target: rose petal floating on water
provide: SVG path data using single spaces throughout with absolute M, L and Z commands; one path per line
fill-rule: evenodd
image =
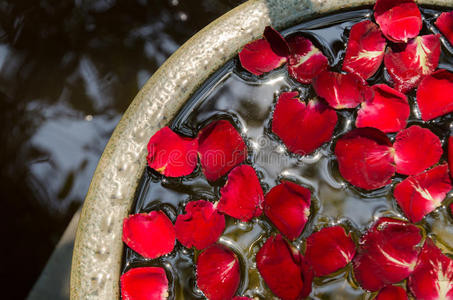
M 439 300 L 449 300 L 453 299 L 453 260 L 442 253 L 440 249 L 436 247 L 432 241 L 428 237 L 421 252 L 416 266 L 414 271 L 408 280 L 408 287 L 416 299 Z
M 194 247 L 201 250 L 209 246 L 217 241 L 225 229 L 225 218 L 214 206 L 211 202 L 203 200 L 196 201 L 193 201 L 188 203 L 185 208 L 186 213 L 184 214 L 178 215 L 175 225 L 176 237 L 182 245 L 188 248 Z
M 255 171 L 251 166 L 245 165 L 241 165 L 236 167 L 229 173 L 227 183 L 220 189 L 221 197 L 218 206 L 218 210 L 228 215 L 243 221 L 248 221 L 254 217 L 258 217 L 262 214 L 264 197 L 261 185 Z
M 350 235 L 347 234 L 342 226 L 325 227 L 319 231 L 314 233 L 307 238 L 306 245 L 305 257 L 308 263 L 312 266 L 315 276 L 323 276 L 328 275 L 346 266 L 351 261 L 355 254 L 356 250 L 355 244 Z
M 424 121 L 428 121 L 453 111 L 453 73 L 442 69 L 435 72 L 430 76 L 425 77 L 420 84 L 417 91 L 417 101 L 421 114 L 421 116 Z
M 280 234 L 269 238 L 258 252 L 256 256 L 256 265 L 265 282 L 272 292 L 278 297 L 283 300 L 293 300 L 302 299 L 308 296 L 311 292 L 313 275 L 312 271 L 300 253 L 287 242 L 284 239 Z
M 285 63 L 287 59 L 274 53 L 269 43 L 266 39 L 261 39 L 254 41 L 247 44 L 244 47 L 239 53 L 239 59 L 241 64 L 243 68 L 255 75 L 261 75 L 265 73 L 269 72 L 279 67 Z
M 340 137 L 335 146 L 335 153 L 338 162 L 339 170 L 344 179 L 353 185 L 368 190 L 373 190 L 385 186 L 391 182 L 391 177 L 395 174 L 395 169 L 391 143 L 387 136 L 379 130 L 372 128 L 359 128 L 351 131 Z
M 240 135 L 230 122 L 223 120 L 217 120 L 219 121 L 214 121 L 201 130 L 198 136 L 199 145 L 198 150 L 203 171 L 206 177 L 209 181 L 213 181 L 217 180 L 237 165 L 243 162 L 247 156 L 247 147 Z
M 388 48 L 384 57 L 384 63 L 390 76 L 393 80 L 395 89 L 405 93 L 417 86 L 424 77 L 433 73 L 438 66 L 441 48 L 440 35 L 425 35 L 423 36 L 419 36 L 412 40 L 408 44 L 402 45 L 397 45 Z
M 434 164 L 438 162 L 443 152 L 440 139 L 432 132 L 428 129 L 416 125 L 402 130 L 396 135 L 394 144 L 396 171 L 401 174 L 408 175 L 414 175 L 419 173 L 434 165 Z
M 170 177 L 176 177 L 185 176 L 191 174 L 197 165 L 197 140 L 181 136 L 172 131 L 169 127 L 164 127 L 155 133 L 151 138 L 148 144 L 148 153 L 147 160 L 149 166 L 165 176 Z
M 386 46 L 386 41 L 381 32 L 378 26 L 369 20 L 365 20 L 352 26 L 350 33 L 345 56 L 343 63 L 343 70 L 352 73 L 354 73 L 366 80 L 376 73 L 380 66 L 383 60 Z
M 435 24 L 442 34 L 447 38 L 451 45 L 453 45 L 453 11 L 449 11 L 451 12 L 445 12 L 441 13 L 441 14 L 436 21 Z
M 122 300 L 148 300 L 150 299 L 161 300 L 167 299 L 169 295 L 168 290 L 168 282 L 164 268 L 156 267 L 140 267 L 131 269 L 122 275 L 120 279 Z
M 397 1 L 391 0 L 377 0 L 374 9 L 374 16 L 384 35 L 390 40 L 394 42 L 406 42 L 410 39 L 416 37 L 419 33 L 422 27 L 422 19 L 420 11 L 414 0 L 401 0 Z
M 384 84 L 380 84 L 372 87 L 374 94 L 374 98 L 368 100 L 362 103 L 357 115 L 356 123 L 356 127 L 371 127 L 376 128 L 384 132 L 396 132 L 406 127 L 407 120 L 410 114 L 410 107 L 406 96 L 399 92 Z
M 284 181 L 271 189 L 265 196 L 264 206 L 265 214 L 278 230 L 289 239 L 293 240 L 299 236 L 302 232 L 310 214 L 311 193 L 309 189 L 288 181 Z
M 280 95 L 274 112 L 272 124 L 272 130 L 283 142 L 291 152 L 301 155 L 310 154 L 324 143 L 330 140 L 337 122 L 337 113 L 320 100 L 314 99 L 308 101 L 308 104 L 298 98 L 298 92 L 285 92 Z
M 175 242 L 175 230 L 172 223 L 163 211 L 152 211 L 147 214 L 143 213 L 132 215 L 124 219 L 123 226 L 123 232 L 122 239 L 130 248 L 144 257 L 147 258 L 153 259 L 169 253 L 173 250 Z
M 282 57 L 286 57 L 289 56 L 290 52 L 289 46 L 287 42 L 283 36 L 280 33 L 270 26 L 266 26 L 263 34 L 264 38 L 268 41 L 273 52 Z
M 225 300 L 233 298 L 239 286 L 240 280 L 240 270 L 239 261 L 235 253 L 223 245 L 218 244 L 214 244 L 202 252 L 199 256 L 197 262 L 197 284 L 200 289 L 209 300 Z
M 450 178 L 448 172 L 448 168 L 447 164 L 443 164 L 422 173 L 407 178 L 397 185 L 394 190 L 394 196 L 397 202 L 407 217 L 413 222 L 418 222 L 423 219 L 424 216 L 440 206 L 446 195 L 452 189 Z
M 404 288 L 403 288 L 399 286 L 386 286 L 380 291 L 375 299 L 376 300 L 407 300 L 408 298 L 407 294 Z
M 376 291 L 388 285 L 401 281 L 410 275 L 414 269 L 420 249 L 418 245 L 422 241 L 422 236 L 418 227 L 407 222 L 395 219 L 382 217 L 361 237 L 357 254 L 353 260 L 353 266 L 355 278 L 364 289 L 372 291 Z

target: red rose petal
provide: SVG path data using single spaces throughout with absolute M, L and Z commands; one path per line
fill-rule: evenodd
M 245 160 L 247 156 L 247 148 L 242 138 L 235 128 L 226 120 L 213 121 L 199 132 L 198 139 L 199 145 L 198 150 L 203 171 L 206 177 L 210 181 L 215 181 L 230 171 L 231 169 Z
M 175 242 L 175 230 L 172 223 L 163 211 L 152 211 L 148 214 L 144 213 L 132 215 L 124 219 L 123 226 L 123 232 L 122 239 L 130 248 L 144 257 L 147 258 L 153 259 L 169 253 L 173 250 Z
M 424 216 L 440 206 L 446 195 L 452 188 L 448 172 L 448 167 L 446 163 L 414 176 L 410 176 L 397 185 L 394 190 L 394 196 L 397 202 L 407 217 L 413 222 L 418 222 L 423 219 Z
M 285 241 L 281 235 L 277 235 L 269 238 L 258 252 L 256 256 L 256 264 L 259 271 L 265 282 L 272 292 L 278 297 L 283 300 L 295 300 L 305 298 L 311 293 L 313 274 L 303 257 L 298 251 Z
M 262 208 L 264 197 L 261 185 L 255 171 L 251 166 L 245 165 L 240 165 L 235 168 L 229 173 L 227 182 L 224 187 L 221 188 L 221 197 L 218 204 L 218 210 L 228 215 L 243 221 L 248 221 L 254 217 L 259 217 L 262 213 L 263 208 Z
M 366 80 L 376 73 L 380 66 L 383 60 L 386 46 L 386 41 L 381 32 L 378 26 L 369 20 L 365 20 L 352 26 L 350 33 L 346 52 L 343 64 L 343 70 L 352 73 L 354 73 Z
M 180 136 L 172 131 L 169 127 L 164 127 L 154 134 L 151 138 L 148 144 L 148 153 L 147 160 L 149 166 L 165 176 L 170 177 L 176 177 L 185 176 L 191 174 L 197 165 L 197 140 Z
M 307 238 L 305 257 L 307 261 L 313 268 L 315 276 L 324 276 L 343 268 L 351 261 L 355 254 L 355 244 L 350 235 L 346 234 L 344 228 L 340 226 L 334 226 L 321 229 L 320 231 L 314 233 Z
M 337 142 L 335 148 L 335 153 L 338 162 L 339 170 L 344 179 L 353 185 L 368 190 L 373 190 L 385 186 L 391 182 L 391 177 L 395 174 L 395 169 L 391 144 L 387 136 L 379 130 L 372 128 L 359 128 L 351 131 L 341 137 Z
M 301 83 L 306 84 L 310 84 L 314 78 L 321 72 L 327 69 L 328 65 L 328 60 L 318 48 L 314 46 L 310 40 L 301 36 L 293 36 L 287 39 L 290 49 L 290 55 L 288 58 L 288 74 Z
M 264 39 L 260 39 L 246 44 L 244 47 L 239 53 L 239 57 L 242 67 L 248 71 L 255 75 L 261 75 L 265 73 L 269 72 L 283 65 L 286 61 L 286 57 L 282 57 L 274 53 L 268 41 Z
M 291 152 L 301 155 L 310 154 L 324 143 L 330 140 L 337 122 L 337 116 L 336 112 L 321 101 L 316 99 L 309 100 L 307 104 L 298 98 L 298 92 L 285 92 L 280 95 L 274 112 L 272 124 L 272 130 L 283 142 Z
M 415 269 L 408 281 L 408 287 L 416 299 L 437 300 L 453 300 L 453 260 L 442 253 L 439 248 L 436 247 L 432 241 L 428 237 L 421 252 Z
M 374 98 L 368 100 L 362 103 L 357 116 L 356 123 L 356 127 L 371 127 L 376 128 L 384 132 L 396 132 L 406 127 L 407 120 L 410 114 L 410 107 L 406 96 L 399 92 L 384 84 L 380 84 L 372 87 L 374 94 Z
M 453 111 L 453 73 L 443 69 L 435 72 L 430 76 L 425 77 L 420 84 L 417 91 L 417 101 L 421 114 L 421 116 L 424 121 L 428 121 Z
M 325 99 L 333 109 L 354 108 L 366 99 L 367 86 L 360 77 L 352 73 L 344 74 L 328 71 L 324 71 L 314 78 L 312 84 L 317 95 Z
M 449 11 L 451 12 L 443 12 L 438 18 L 435 23 L 435 24 L 442 34 L 447 38 L 449 42 L 453 45 L 453 11 Z
M 176 237 L 180 242 L 183 245 L 188 248 L 194 247 L 201 250 L 209 246 L 217 241 L 225 229 L 225 217 L 216 210 L 211 202 L 203 200 L 196 201 L 193 201 L 188 203 L 185 208 L 186 214 L 178 215 L 175 225 Z
M 199 256 L 197 262 L 197 284 L 200 289 L 209 300 L 225 300 L 233 298 L 239 286 L 240 280 L 240 270 L 239 261 L 235 253 L 223 245 L 218 244 L 214 244 L 202 252 Z
M 289 46 L 284 37 L 277 31 L 273 28 L 269 26 L 266 26 L 263 35 L 265 39 L 269 42 L 271 48 L 272 48 L 273 52 L 282 57 L 286 57 L 289 56 L 290 52 Z
M 419 33 L 422 27 L 422 20 L 420 11 L 414 0 L 401 0 L 397 1 L 391 0 L 377 0 L 374 9 L 374 14 L 376 21 L 380 26 L 383 33 L 388 39 L 394 42 L 406 42 L 410 39 L 416 37 Z
M 425 35 L 423 36 L 419 36 L 412 40 L 406 45 L 401 45 L 397 46 L 404 49 L 396 49 L 395 51 L 390 47 L 388 48 L 384 57 L 384 63 L 394 83 L 395 89 L 405 93 L 417 86 L 423 78 L 425 76 L 432 74 L 438 66 L 441 48 L 440 35 Z
M 285 235 L 288 239 L 293 240 L 299 236 L 302 232 L 310 214 L 311 192 L 306 188 L 289 181 L 281 181 L 283 182 L 274 187 L 266 194 L 264 204 L 265 214 L 280 232 Z
M 120 279 L 122 300 L 148 300 L 150 299 L 163 300 L 168 298 L 168 282 L 164 268 L 156 267 L 142 267 L 138 268 L 134 268 L 123 274 Z
M 422 241 L 422 236 L 419 228 L 414 225 L 400 220 L 389 218 L 380 218 L 361 239 L 359 248 L 353 262 L 353 266 L 355 278 L 364 289 L 372 291 L 376 291 L 388 285 L 401 281 L 410 275 L 414 269 L 420 250 L 418 244 Z
M 396 171 L 401 174 L 408 175 L 414 175 L 419 173 L 434 165 L 434 164 L 438 162 L 443 152 L 440 140 L 435 134 L 428 129 L 415 125 L 402 130 L 396 135 L 394 144 Z
M 406 291 L 402 287 L 396 286 L 387 286 L 381 290 L 375 299 L 376 300 L 407 300 L 408 298 Z

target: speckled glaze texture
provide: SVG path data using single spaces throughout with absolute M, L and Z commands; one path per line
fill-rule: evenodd
M 99 162 L 85 200 L 77 233 L 73 257 L 71 279 L 71 299 L 120 299 L 119 280 L 123 246 L 121 239 L 122 225 L 123 218 L 127 215 L 131 207 L 136 189 L 146 164 L 146 148 L 148 140 L 157 130 L 166 125 L 179 110 L 190 96 L 209 76 L 230 59 L 247 43 L 261 35 L 265 26 L 271 25 L 278 29 L 285 28 L 310 17 L 342 9 L 373 4 L 374 0 L 252 0 L 243 4 L 216 20 L 193 37 L 171 56 L 149 80 L 132 102 L 114 132 Z M 422 0 L 417 3 L 453 7 L 453 0 Z

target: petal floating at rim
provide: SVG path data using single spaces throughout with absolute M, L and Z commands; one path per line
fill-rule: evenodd
M 254 41 L 247 44 L 244 47 L 239 53 L 239 59 L 243 68 L 255 75 L 261 75 L 265 73 L 269 72 L 281 66 L 286 62 L 286 58 L 278 55 L 274 53 L 269 42 L 265 39 L 261 39 Z
M 269 42 L 271 48 L 272 48 L 273 52 L 282 57 L 286 57 L 289 56 L 290 52 L 289 46 L 287 42 L 283 36 L 280 33 L 270 26 L 266 26 L 263 35 L 265 39 Z
M 408 287 L 416 299 L 439 300 L 453 300 L 453 260 L 442 253 L 440 249 L 435 246 L 431 239 L 428 238 L 421 252 L 415 269 L 408 281 Z
M 251 166 L 245 165 L 240 165 L 235 168 L 229 173 L 227 182 L 224 187 L 221 188 L 221 197 L 218 206 L 218 210 L 228 215 L 243 221 L 248 221 L 254 217 L 258 217 L 262 214 L 264 197 L 261 185 L 255 171 Z
M 445 12 L 441 13 L 441 14 L 436 21 L 435 24 L 442 34 L 447 38 L 451 45 L 453 45 L 453 11 L 449 11 L 451 12 Z
M 426 35 L 422 36 L 419 36 L 412 40 L 407 45 L 397 45 L 388 48 L 384 57 L 384 63 L 390 76 L 393 80 L 395 89 L 405 93 L 417 86 L 424 77 L 433 73 L 438 66 L 441 48 L 440 35 Z
M 325 227 L 319 231 L 314 233 L 307 238 L 306 245 L 305 257 L 308 263 L 312 266 L 315 276 L 324 276 L 343 268 L 351 261 L 355 254 L 356 249 L 355 244 L 350 235 L 347 234 L 342 226 Z
M 203 171 L 206 177 L 209 181 L 213 181 L 217 180 L 237 165 L 243 162 L 247 156 L 247 148 L 241 136 L 229 121 L 223 120 L 218 121 L 214 121 L 201 130 L 198 136 L 199 145 L 198 150 Z
M 304 84 L 310 84 L 313 78 L 317 76 L 321 72 L 327 69 L 328 65 L 328 60 L 318 48 L 314 46 L 310 40 L 301 36 L 293 36 L 288 38 L 288 42 L 290 49 L 290 55 L 288 58 L 288 74 L 298 81 Z
M 448 168 L 447 164 L 443 164 L 422 173 L 407 178 L 397 185 L 394 190 L 394 196 L 397 202 L 407 217 L 413 222 L 418 222 L 423 219 L 424 216 L 440 206 L 446 195 L 452 189 L 450 178 L 448 172 Z
M 357 254 L 353 260 L 353 266 L 355 278 L 364 289 L 372 291 L 376 291 L 388 285 L 401 281 L 410 275 L 414 269 L 420 249 L 419 244 L 422 240 L 422 236 L 418 227 L 407 222 L 395 219 L 382 217 L 361 238 Z
M 203 200 L 199 200 L 197 201 L 193 201 L 188 203 L 185 208 L 186 214 L 178 215 L 175 225 L 176 237 L 182 245 L 188 248 L 194 247 L 201 250 L 209 246 L 217 241 L 225 229 L 225 218 L 214 206 L 211 202 Z
M 373 190 L 385 186 L 391 182 L 391 177 L 395 174 L 395 169 L 391 144 L 387 136 L 379 130 L 372 128 L 359 128 L 351 131 L 340 137 L 335 146 L 335 153 L 338 162 L 339 170 L 344 179 L 353 185 L 368 190 Z
M 376 21 L 379 25 L 384 35 L 390 40 L 394 42 L 406 42 L 410 39 L 416 37 L 419 33 L 422 27 L 422 19 L 420 11 L 414 0 L 401 0 L 397 1 L 391 0 L 377 0 L 374 9 L 374 14 Z
M 416 125 L 402 130 L 396 135 L 394 144 L 396 171 L 401 174 L 408 175 L 414 175 L 419 173 L 434 165 L 434 164 L 438 162 L 443 152 L 440 139 L 432 132 L 428 129 Z
M 430 76 L 425 77 L 420 84 L 417 91 L 417 101 L 421 114 L 422 119 L 425 121 L 431 120 L 435 118 L 451 112 L 453 111 L 453 73 L 443 69 L 442 69 L 435 72 Z
M 164 268 L 156 267 L 140 267 L 131 269 L 122 275 L 120 279 L 122 300 L 148 300 L 150 299 L 161 300 L 167 299 L 169 295 L 168 290 L 168 282 Z
M 283 239 L 282 235 L 278 235 L 269 238 L 258 252 L 256 256 L 256 264 L 259 271 L 265 282 L 272 292 L 278 297 L 283 300 L 293 300 L 302 299 L 308 296 L 311 292 L 313 275 L 312 271 L 300 253 Z
M 368 100 L 362 103 L 357 115 L 356 123 L 356 127 L 371 127 L 376 128 L 384 132 L 396 132 L 406 127 L 407 120 L 410 114 L 410 107 L 406 96 L 399 92 L 384 84 L 380 84 L 372 87 L 374 94 L 374 98 Z
M 350 33 L 346 52 L 343 64 L 343 70 L 349 72 L 354 73 L 366 80 L 376 73 L 380 66 L 383 60 L 386 46 L 386 41 L 381 32 L 378 26 L 369 20 L 365 20 L 352 26 Z
M 306 104 L 298 98 L 298 92 L 285 92 L 280 95 L 274 112 L 272 124 L 272 130 L 283 142 L 291 152 L 301 155 L 310 154 L 324 143 L 330 140 L 337 122 L 337 115 L 335 111 L 328 106 L 323 101 L 316 99 L 312 99 Z
M 165 176 L 170 177 L 177 177 L 189 175 L 195 168 L 197 164 L 197 140 L 180 136 L 174 132 L 168 127 L 164 127 L 154 134 L 151 138 L 148 144 L 148 153 L 147 160 L 149 166 Z
M 310 214 L 311 192 L 306 188 L 289 181 L 281 181 L 283 182 L 274 187 L 266 194 L 264 204 L 265 214 L 281 233 L 285 235 L 288 239 L 293 240 L 299 236 L 302 232 Z
M 375 299 L 376 300 L 408 300 L 408 297 L 406 292 L 405 289 L 399 286 L 389 286 L 385 287 L 380 291 Z
M 153 259 L 169 253 L 173 250 L 175 242 L 175 231 L 172 223 L 163 211 L 151 211 L 149 214 L 143 213 L 132 215 L 124 219 L 123 226 L 123 232 L 122 239 L 130 248 L 144 257 L 147 258 Z
M 233 298 L 239 286 L 240 280 L 240 270 L 239 261 L 235 253 L 223 245 L 218 244 L 214 244 L 202 252 L 199 256 L 197 262 L 197 284 L 200 289 L 209 300 L 221 300 Z

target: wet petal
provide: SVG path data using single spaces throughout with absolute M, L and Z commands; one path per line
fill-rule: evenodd
M 384 84 L 380 84 L 372 87 L 374 93 L 374 97 L 362 103 L 357 115 L 356 123 L 356 127 L 371 127 L 376 128 L 384 132 L 396 132 L 406 127 L 407 120 L 410 114 L 410 107 L 406 96 L 399 92 Z
M 438 18 L 435 23 L 435 24 L 442 34 L 447 38 L 451 45 L 453 45 L 453 11 L 449 11 L 451 12 L 443 12 Z
M 198 136 L 199 145 L 198 150 L 203 171 L 206 177 L 210 181 L 215 181 L 230 171 L 231 169 L 245 160 L 247 156 L 247 148 L 241 136 L 229 121 L 223 120 L 218 121 L 214 121 L 201 130 Z
M 221 197 L 218 206 L 218 210 L 228 215 L 243 221 L 248 221 L 254 217 L 258 217 L 262 214 L 264 197 L 261 185 L 255 171 L 251 166 L 245 165 L 240 165 L 235 168 L 229 173 L 227 182 L 224 187 L 221 188 Z
M 261 75 L 265 73 L 269 72 L 283 65 L 286 61 L 286 57 L 282 57 L 274 53 L 268 41 L 264 39 L 260 39 L 246 44 L 244 47 L 239 53 L 239 57 L 242 67 L 248 71 L 255 75 Z
M 376 300 L 406 300 L 408 299 L 406 291 L 402 287 L 396 286 L 387 286 L 381 290 L 375 299 Z
M 268 41 L 273 52 L 282 57 L 286 57 L 289 56 L 290 52 L 289 46 L 287 42 L 283 36 L 277 31 L 273 28 L 269 26 L 266 26 L 263 34 L 264 38 Z
M 448 172 L 448 167 L 446 163 L 414 176 L 410 176 L 397 185 L 394 190 L 394 196 L 397 202 L 407 217 L 413 222 L 418 222 L 423 219 L 424 216 L 440 206 L 446 195 L 452 189 L 450 178 Z
M 153 299 L 160 300 L 167 299 L 169 295 L 168 290 L 168 282 L 164 268 L 156 267 L 142 267 L 131 269 L 122 275 L 120 280 L 122 300 L 146 300 Z
M 164 127 L 154 134 L 151 138 L 148 144 L 148 154 L 147 159 L 149 167 L 168 177 L 176 177 L 185 176 L 191 174 L 197 165 L 197 140 L 181 136 L 172 131 L 169 127 Z
M 398 1 L 388 0 L 377 0 L 374 9 L 374 14 L 376 21 L 379 25 L 384 35 L 390 40 L 394 42 L 406 42 L 410 39 L 416 37 L 419 33 L 422 27 L 422 20 L 420 11 L 414 0 L 402 0 Z
M 346 52 L 343 64 L 343 70 L 352 73 L 354 73 L 366 80 L 376 73 L 380 66 L 383 60 L 386 46 L 386 41 L 381 32 L 378 26 L 369 20 L 365 20 L 352 26 L 350 33 Z
M 186 213 L 184 214 L 178 215 L 175 225 L 176 237 L 182 245 L 188 248 L 194 247 L 201 250 L 209 246 L 217 241 L 225 229 L 225 217 L 217 210 L 211 202 L 203 200 L 196 201 L 193 201 L 188 203 L 185 208 Z
M 414 175 L 419 173 L 434 165 L 434 164 L 438 162 L 443 152 L 441 143 L 439 138 L 432 132 L 428 129 L 415 125 L 407 128 L 402 130 L 396 135 L 394 144 L 396 171 L 401 174 L 408 175 Z
M 324 228 L 319 231 L 314 233 L 307 238 L 306 245 L 305 257 L 307 261 L 313 268 L 315 276 L 324 276 L 343 268 L 351 261 L 355 254 L 355 244 L 350 235 L 346 233 L 343 227 L 338 226 Z
M 412 40 L 407 45 L 397 45 L 392 48 L 389 46 L 384 57 L 384 63 L 393 81 L 395 89 L 405 93 L 417 86 L 424 77 L 433 73 L 438 66 L 441 48 L 440 35 L 426 35 L 422 36 L 419 36 Z
M 235 253 L 223 245 L 218 244 L 214 244 L 202 252 L 199 256 L 197 262 L 197 284 L 200 289 L 209 300 L 218 300 L 231 299 L 235 294 L 239 286 L 240 280 L 240 270 L 239 261 Z
M 283 182 L 274 187 L 266 194 L 264 204 L 265 214 L 270 221 L 274 224 L 277 229 L 289 239 L 293 240 L 301 234 L 308 219 L 310 214 L 311 192 L 306 188 L 289 181 L 281 181 Z
M 437 71 L 430 76 L 425 77 L 420 84 L 417 91 L 417 101 L 421 114 L 423 120 L 428 121 L 453 111 L 453 73 L 442 69 Z
M 379 130 L 372 128 L 359 128 L 353 130 L 339 138 L 335 147 L 335 153 L 338 162 L 339 170 L 344 179 L 353 185 L 368 190 L 373 190 L 385 186 L 391 182 L 391 177 L 395 174 L 395 169 L 391 144 L 387 136 Z
M 280 95 L 274 112 L 272 124 L 272 130 L 283 142 L 290 151 L 297 154 L 302 155 L 310 154 L 318 148 L 324 143 L 330 140 L 337 122 L 337 115 L 335 111 L 329 107 L 321 100 L 315 99 L 308 101 L 308 104 L 298 98 L 298 92 L 285 92 Z
M 285 241 L 281 235 L 277 235 L 269 238 L 258 252 L 256 256 L 256 264 L 259 271 L 265 282 L 272 292 L 278 297 L 283 300 L 293 300 L 305 298 L 311 293 L 313 274 L 303 257 L 298 251 Z

